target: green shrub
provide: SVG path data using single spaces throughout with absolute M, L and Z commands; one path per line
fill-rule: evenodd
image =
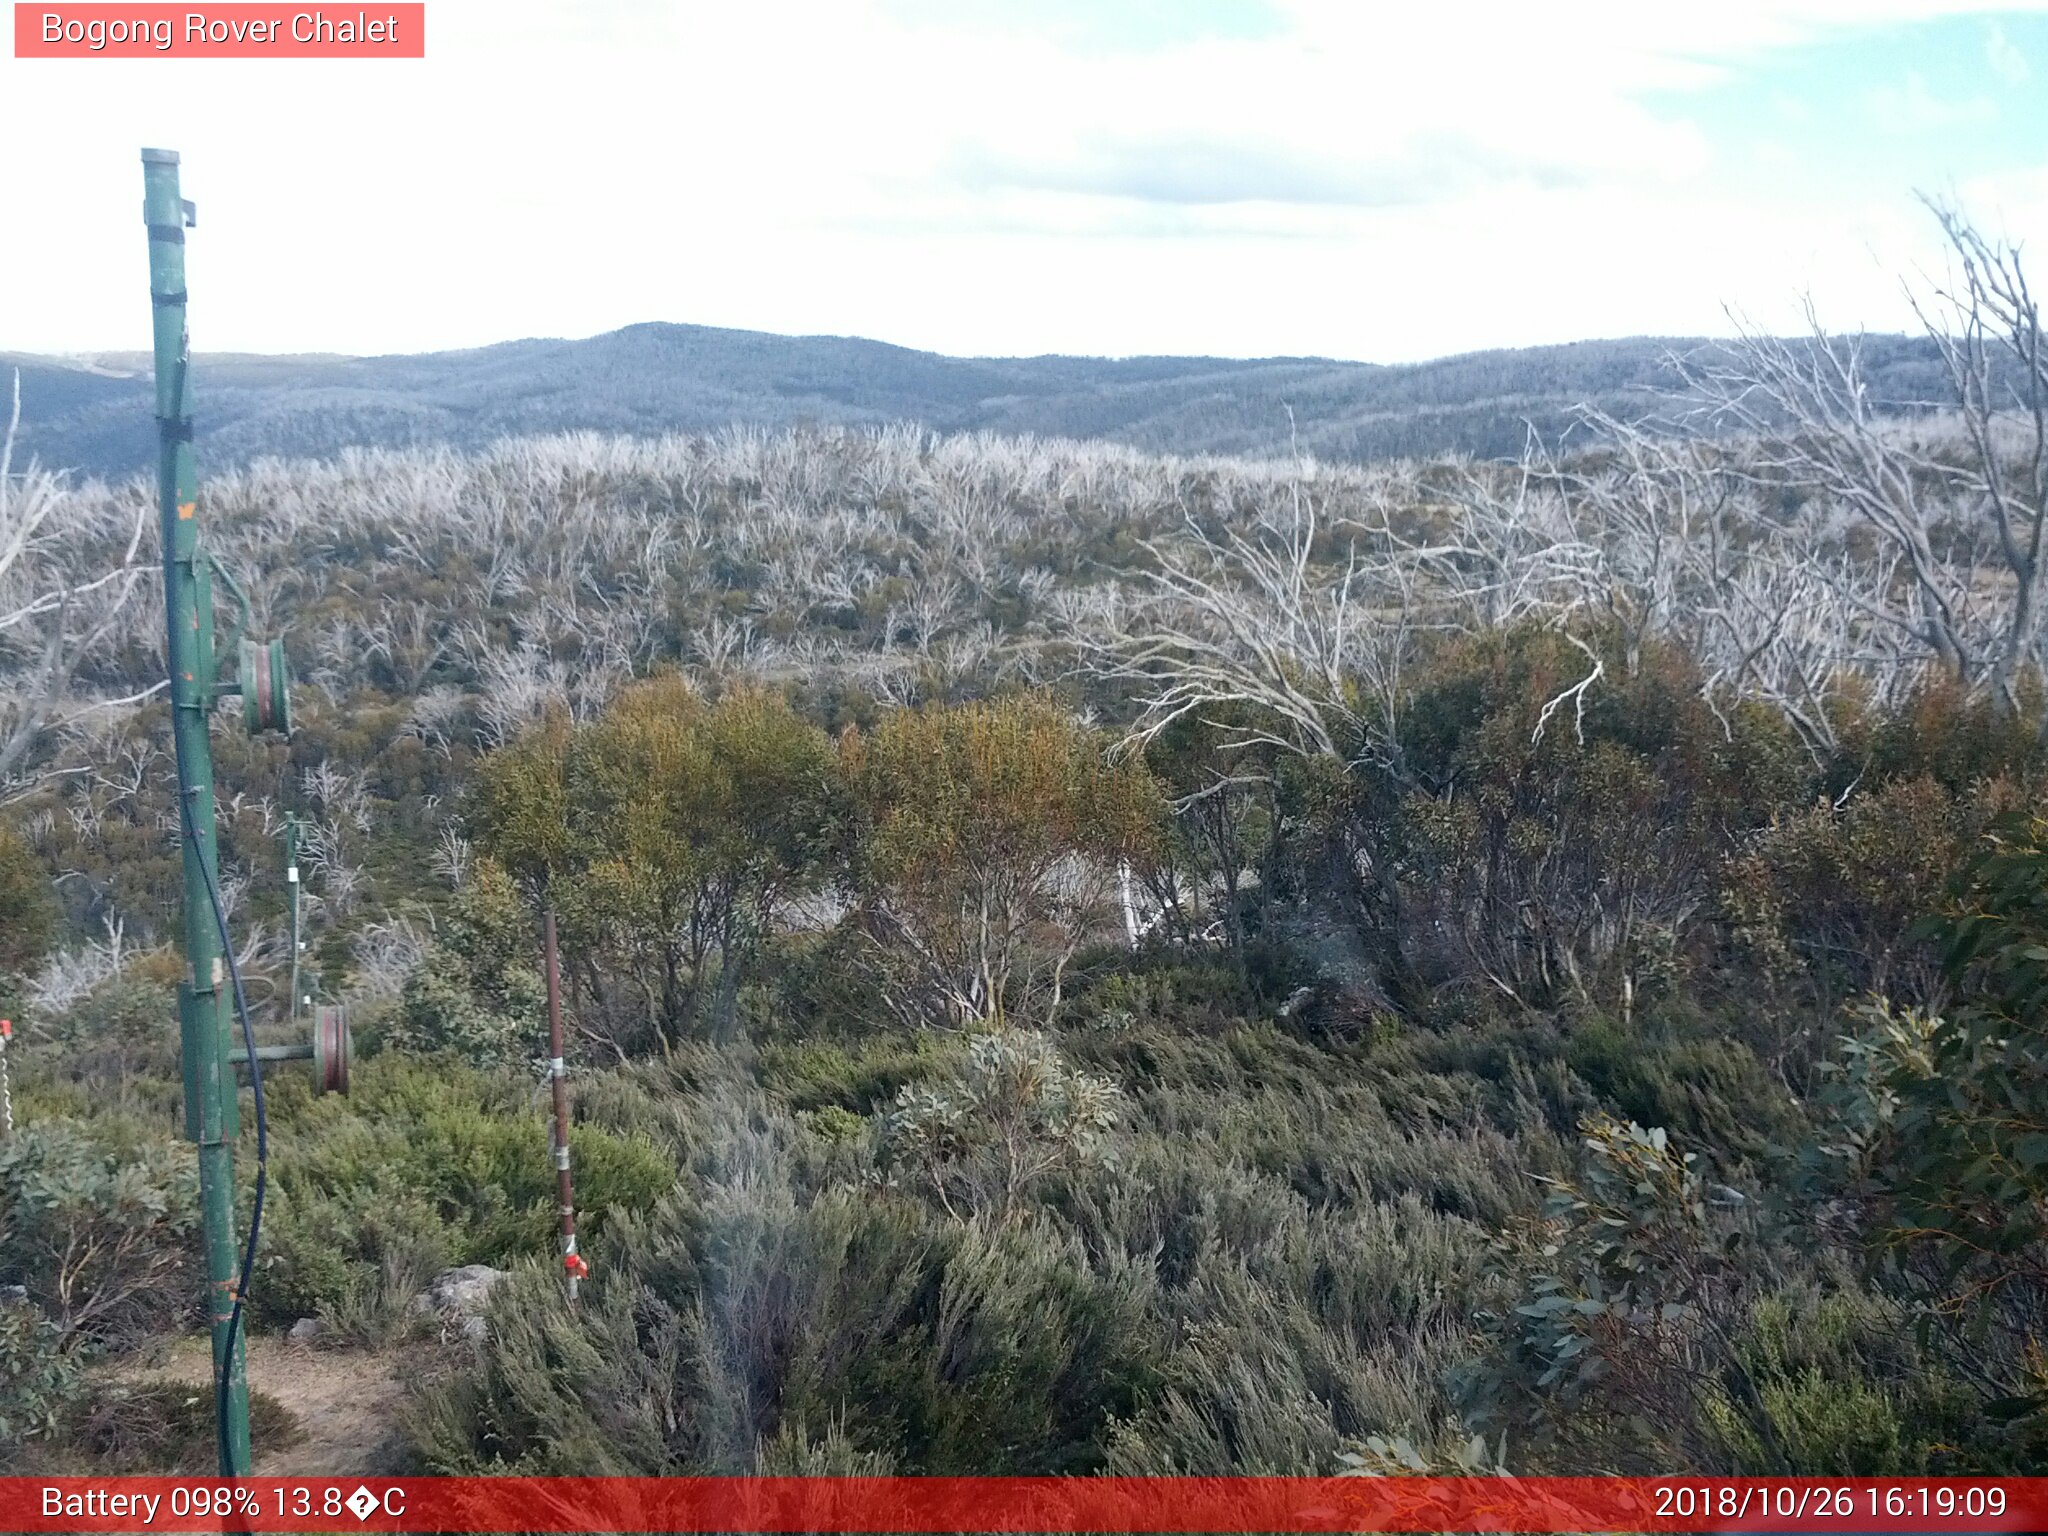
M 1098 1273 L 1075 1244 L 1032 1229 L 985 1230 L 948 1224 L 907 1202 L 841 1188 L 802 1205 L 759 1178 L 713 1190 L 701 1206 L 674 1196 L 648 1215 L 621 1219 L 577 1326 L 541 1276 L 525 1277 L 493 1313 L 493 1331 L 477 1371 L 436 1391 L 414 1419 L 413 1436 L 425 1465 L 440 1472 L 488 1468 L 653 1474 L 752 1471 L 761 1445 L 840 1423 L 849 1454 L 931 1472 L 1086 1471 L 1099 1464 L 1099 1439 L 1110 1415 L 1129 1416 L 1155 1376 L 1159 1334 L 1146 1317 L 1149 1286 L 1141 1269 L 1126 1264 Z
M 1148 1025 L 1166 1025 L 1177 1031 L 1218 1032 L 1261 1014 L 1261 1001 L 1242 967 L 1223 957 L 1200 958 L 1164 951 L 1141 956 L 1118 956 L 1118 967 L 1076 988 L 1071 1026 L 1124 1029 Z
M 1972 694 L 1949 677 L 1936 672 L 1899 705 L 1886 710 L 1865 708 L 1844 721 L 1844 762 L 1835 769 L 1835 795 L 1858 770 L 1871 785 L 1927 778 L 1958 794 L 1999 778 L 2020 782 L 2038 780 L 2048 763 L 2048 742 L 2038 728 L 2044 711 L 2039 684 L 2031 680 L 2023 688 L 2023 708 L 2006 710 L 1992 693 Z
M 1785 1086 L 1744 1042 L 1724 1038 L 1668 1039 L 1634 1034 L 1610 1019 L 1592 1019 L 1572 1030 L 1566 1058 L 1570 1066 L 1614 1111 L 1641 1124 L 1663 1126 L 1687 1141 L 1709 1146 L 1732 1158 L 1756 1158 L 1775 1148 L 1797 1145 L 1807 1123 Z
M 499 1265 L 554 1251 L 556 1192 L 548 1116 L 537 1091 L 516 1078 L 389 1054 L 360 1065 L 350 1099 L 309 1099 L 273 1127 L 272 1212 L 265 1220 L 270 1244 L 258 1300 L 273 1318 L 319 1313 L 339 1322 L 347 1314 L 369 1332 L 396 1322 L 413 1293 L 441 1267 L 477 1262 Z M 648 1208 L 675 1184 L 676 1163 L 647 1138 L 580 1123 L 570 1130 L 580 1230 L 594 1241 L 615 1211 Z
M 81 1470 L 106 1470 L 132 1475 L 212 1475 L 218 1467 L 217 1416 L 210 1386 L 166 1382 L 102 1384 L 71 1414 L 63 1430 L 64 1452 L 87 1459 Z M 268 1393 L 252 1389 L 248 1398 L 252 1450 L 261 1457 L 303 1441 L 304 1431 L 290 1411 Z
M 438 1273 L 458 1262 L 460 1233 L 453 1234 L 431 1207 L 416 1199 L 379 1200 L 365 1207 L 345 1198 L 308 1198 L 281 1191 L 266 1207 L 261 1267 L 252 1289 L 256 1315 L 281 1327 L 303 1316 L 318 1316 L 344 1341 L 380 1344 L 411 1330 L 416 1321 L 411 1301 Z
M 883 1453 L 856 1449 L 842 1417 L 828 1422 L 822 1438 L 813 1438 L 809 1426 L 796 1422 L 785 1423 L 772 1438 L 763 1441 L 756 1456 L 755 1475 L 781 1477 L 876 1477 L 893 1475 L 894 1459 Z
M 544 1055 L 544 992 L 536 961 L 536 931 L 509 876 L 495 863 L 480 860 L 456 899 L 447 927 L 417 973 L 408 980 L 400 1007 L 387 1034 L 388 1042 L 402 1050 L 451 1053 L 477 1066 L 501 1065 Z
M 56 933 L 58 908 L 51 892 L 50 875 L 20 834 L 8 823 L 0 821 L 0 1006 L 6 1006 L 13 989 L 9 979 L 36 966 Z
M 175 984 L 164 979 L 155 963 L 134 964 L 98 986 L 62 1014 L 47 1021 L 32 1042 L 17 1042 L 21 1085 L 38 1094 L 58 1085 L 81 1090 L 85 1106 L 77 1113 L 94 1115 L 111 1109 L 169 1120 L 183 1111 L 179 1059 L 179 1018 Z
M 1049 1176 L 1078 1169 L 1104 1157 L 1106 1136 L 1117 1122 L 1120 1091 L 1112 1081 L 1070 1069 L 1048 1038 L 1028 1031 L 1004 1030 L 975 1038 L 953 1077 L 929 1087 L 904 1087 L 882 1125 L 883 1164 L 907 1186 L 932 1193 L 950 1216 L 993 1212 L 1006 1222 L 1017 1219 L 1034 1188 Z
M 484 762 L 468 797 L 471 818 L 484 843 L 530 888 L 548 887 L 573 949 L 600 962 L 571 969 L 583 1023 L 623 1049 L 656 1043 L 665 1049 L 696 1034 L 732 1039 L 738 1017 L 739 989 L 789 900 L 823 883 L 841 841 L 844 789 L 829 739 L 776 692 L 739 686 L 710 702 L 679 674 L 665 673 L 624 688 L 599 717 L 578 727 L 554 716 Z
M 1184 1324 L 1184 1338 L 1165 1363 L 1164 1383 L 1142 1408 L 1108 1428 L 1107 1469 L 1118 1476 L 1300 1475 L 1305 1469 L 1336 1471 L 1339 1456 L 1350 1442 L 1375 1434 L 1428 1436 L 1433 1420 L 1442 1415 L 1439 1377 L 1456 1355 L 1453 1341 L 1440 1333 L 1357 1336 L 1319 1321 L 1308 1296 L 1260 1283 L 1242 1269 L 1218 1265 L 1198 1291 L 1199 1311 Z
M 1809 1368 L 1790 1375 L 1772 1375 L 1758 1382 L 1756 1417 L 1766 1425 L 1770 1448 L 1750 1417 L 1735 1410 L 1726 1397 L 1710 1399 L 1706 1405 L 1707 1421 L 1730 1445 L 1729 1468 L 1738 1472 L 1770 1472 L 1784 1466 L 1796 1467 L 1801 1475 L 1895 1476 L 1920 1470 L 1907 1460 L 1900 1409 L 1881 1388 L 1867 1381 L 1833 1379 Z
M 1831 1010 L 1853 994 L 1875 990 L 1912 998 L 1927 997 L 1938 978 L 1940 955 L 1917 926 L 1937 906 L 1992 822 L 2022 794 L 2019 784 L 2001 778 L 1953 790 L 1930 776 L 1890 782 L 1851 794 L 1839 805 L 1824 799 L 1785 814 L 1755 836 L 1728 866 L 1721 895 L 1725 920 L 1742 953 L 1778 987 L 1803 981 L 1822 1010 Z
M 1911 1306 L 1917 1326 L 1942 1343 L 1954 1367 L 1980 1385 L 1982 1412 L 1999 1426 L 2007 1457 L 2048 1445 L 2048 1370 L 2037 1335 L 2042 1275 L 2048 1272 L 2048 818 L 2035 814 L 2002 821 L 1963 875 L 1950 911 L 1927 920 L 1917 936 L 1939 946 L 1953 996 L 1939 1012 L 1876 1002 L 1861 1010 L 1863 1029 L 1844 1043 L 1822 1148 L 1842 1189 L 1859 1200 L 1892 1289 Z
M 1895 1312 L 1855 1292 L 1786 1292 L 1760 1297 L 1735 1345 L 1745 1374 L 1754 1385 L 1762 1427 L 1721 1397 L 1707 1403 L 1710 1427 L 1727 1442 L 1725 1467 L 1732 1472 L 1768 1473 L 1786 1465 L 1805 1475 L 1879 1476 L 1923 1473 L 1939 1426 L 1911 1373 L 1919 1361 L 1896 1343 L 1902 1320 Z
M 834 1106 L 863 1115 L 894 1099 L 899 1092 L 947 1066 L 959 1052 L 928 1037 L 891 1033 L 850 1042 L 814 1041 L 765 1044 L 759 1051 L 757 1074 L 762 1086 L 797 1111 Z
M 55 1432 L 84 1388 L 78 1354 L 64 1349 L 65 1331 L 33 1303 L 0 1301 L 0 1447 L 19 1446 Z M 0 1449 L 0 1465 L 5 1465 L 7 1452 Z
M 1060 1005 L 1071 957 L 1101 930 L 1110 909 L 1118 864 L 1145 863 L 1156 847 L 1166 808 L 1158 787 L 1139 760 L 1106 756 L 1110 741 L 1047 695 L 1021 695 L 951 707 L 893 711 L 868 734 L 850 729 L 840 740 L 840 764 L 855 801 L 859 831 L 853 863 L 861 929 L 875 939 L 886 966 L 882 979 L 905 990 L 890 995 L 905 1020 L 957 1025 L 1049 1023 Z
M 1518 1304 L 1493 1316 L 1499 1353 L 1463 1375 L 1465 1402 L 1476 1428 L 1516 1423 L 1538 1451 L 1577 1469 L 1708 1470 L 1727 1431 L 1714 1429 L 1708 1405 L 1725 1405 L 1741 1416 L 1762 1443 L 1772 1471 L 1794 1471 L 1751 1382 L 1724 1344 L 1747 1310 L 1770 1259 L 1754 1242 L 1748 1200 L 1707 1180 L 1696 1153 L 1682 1151 L 1663 1131 L 1598 1115 L 1584 1124 L 1582 1166 L 1575 1176 L 1545 1180 L 1551 1190 L 1541 1225 L 1524 1235 L 1516 1266 L 1525 1278 Z
M 190 1312 L 197 1298 L 188 1269 L 197 1217 L 197 1172 L 188 1150 L 165 1140 L 136 1136 L 111 1117 L 101 1124 L 48 1119 L 17 1128 L 16 1135 L 0 1141 L 0 1283 L 22 1284 L 58 1327 L 68 1349 L 81 1342 L 126 1343 Z
M 1459 639 L 1440 648 L 1417 668 L 1399 718 L 1400 773 L 1363 776 L 1343 824 L 1338 858 L 1322 867 L 1373 869 L 1352 904 L 1398 961 L 1400 990 L 1410 997 L 1467 988 L 1535 1009 L 1573 1000 L 1620 1007 L 1680 985 L 1702 952 L 1694 918 L 1735 839 L 1766 823 L 1807 778 L 1792 735 L 1776 716 L 1743 709 L 1714 716 L 1691 660 L 1668 644 L 1647 645 L 1631 666 L 1615 634 L 1595 634 L 1587 651 L 1554 628 L 1527 626 Z M 1560 711 L 1554 703 L 1587 675 L 1597 657 L 1606 680 Z M 1356 844 L 1370 860 L 1343 851 Z
M 832 1103 L 816 1111 L 798 1111 L 799 1119 L 814 1133 L 831 1142 L 848 1144 L 857 1142 L 867 1137 L 871 1129 L 869 1121 L 852 1111 Z

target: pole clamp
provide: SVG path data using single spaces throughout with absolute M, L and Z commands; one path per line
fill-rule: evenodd
M 187 199 L 181 199 L 179 205 L 180 223 L 162 224 L 150 220 L 147 200 L 144 207 L 145 222 L 150 238 L 175 243 L 183 243 L 183 228 L 196 227 L 196 203 Z

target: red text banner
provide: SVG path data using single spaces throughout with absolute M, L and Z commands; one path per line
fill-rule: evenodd
M 228 3 L 199 5 L 20 3 L 14 3 L 14 51 L 16 58 L 424 58 L 426 6 L 422 3 L 318 6 L 259 3 Z
M 0 1528 L 12 1532 L 735 1532 L 975 1532 L 1227 1533 L 1484 1531 L 1501 1532 L 1974 1532 L 2048 1530 L 2048 1479 L 1198 1478 L 332 1478 L 328 1479 L 26 1478 L 0 1478 Z

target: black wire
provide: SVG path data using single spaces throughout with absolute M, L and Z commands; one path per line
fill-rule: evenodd
M 245 1301 L 252 1278 L 267 1187 L 267 1125 L 261 1064 L 257 1056 L 253 1028 L 215 874 L 199 841 L 191 812 L 189 795 L 198 791 L 186 789 L 185 757 L 174 719 L 174 741 L 180 784 L 180 807 L 185 835 L 196 851 L 196 860 L 203 876 L 232 985 L 233 997 L 247 1053 L 253 1091 L 257 1138 L 256 1165 L 251 1220 L 224 1347 L 215 1361 L 215 1383 L 218 1450 L 229 1475 L 239 1475 L 249 1469 L 234 1467 L 228 1423 L 229 1374 Z

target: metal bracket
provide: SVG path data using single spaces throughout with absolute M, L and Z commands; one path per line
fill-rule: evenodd
M 217 645 L 217 651 L 226 652 L 235 649 L 244 637 L 252 622 L 252 607 L 246 594 L 217 554 L 210 547 L 206 552 L 207 563 L 237 604 L 237 617 L 228 633 Z M 248 680 L 238 677 L 235 681 L 218 685 L 217 692 L 222 695 L 243 691 Z
M 145 224 L 153 230 L 161 228 L 165 231 L 161 238 L 182 243 L 182 228 L 196 228 L 196 205 L 193 201 L 181 199 L 179 207 L 182 218 L 182 227 L 174 225 L 160 226 L 150 223 L 147 202 L 144 211 Z

